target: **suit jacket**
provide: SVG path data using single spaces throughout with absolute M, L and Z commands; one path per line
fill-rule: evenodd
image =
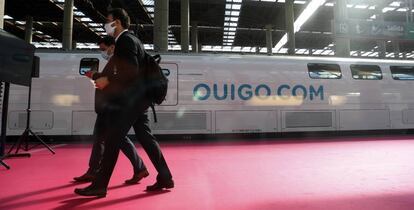
M 143 77 L 139 69 L 139 61 L 144 57 L 144 49 L 140 40 L 132 34 L 128 32 L 123 32 L 119 37 L 115 44 L 115 49 L 114 54 L 103 71 L 95 77 L 107 76 L 109 81 L 109 85 L 102 90 L 111 102 L 121 102 L 126 100 L 132 96 L 136 96 L 139 95 L 139 91 L 142 90 L 140 81 Z
M 105 91 L 99 89 L 95 89 L 95 112 L 97 113 L 102 113 L 108 101 L 108 97 Z M 95 80 L 101 77 L 107 77 L 111 74 L 113 74 L 114 63 L 112 58 L 110 58 L 102 71 L 102 72 L 95 73 L 92 78 L 94 80 Z

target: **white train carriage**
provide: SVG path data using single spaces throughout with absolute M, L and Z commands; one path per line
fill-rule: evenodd
M 364 130 L 414 129 L 414 61 L 341 58 L 236 55 L 186 54 L 164 54 L 162 58 L 162 66 L 170 81 L 167 99 L 162 105 L 156 107 L 159 123 L 150 123 L 155 134 L 210 134 L 233 133 L 269 133 L 292 132 Z M 100 58 L 100 70 L 105 64 L 99 54 L 75 52 L 37 52 L 40 59 L 40 78 L 33 78 L 31 106 L 32 110 L 31 126 L 34 131 L 47 135 L 91 135 L 96 116 L 94 112 L 94 88 L 89 79 L 79 74 L 80 62 L 83 58 Z M 28 87 L 12 85 L 10 93 L 8 128 L 8 135 L 20 135 L 25 128 Z

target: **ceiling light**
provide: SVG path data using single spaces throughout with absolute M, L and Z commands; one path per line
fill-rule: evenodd
M 395 1 L 391 3 L 390 2 L 389 6 L 398 7 L 400 7 L 401 3 L 400 1 Z
M 324 51 L 319 49 L 315 51 L 314 50 L 313 54 L 318 55 L 319 55 Z
M 298 49 L 297 52 L 297 54 L 303 54 L 308 50 L 304 49 Z
M 237 47 L 233 47 L 232 51 L 235 51 L 240 52 L 241 51 L 241 47 L 239 46 L 235 46 Z
M 88 23 L 89 26 L 94 27 L 101 27 L 104 25 L 97 23 Z
M 357 5 L 353 8 L 360 9 L 364 9 L 368 8 L 369 5 Z
M 238 11 L 232 11 L 231 14 L 231 16 L 239 16 L 240 12 Z
M 232 9 L 235 10 L 240 10 L 241 6 L 241 4 L 233 4 Z
M 88 17 L 83 17 L 82 19 L 81 17 L 81 22 L 93 22 L 91 21 L 93 20 Z
M 321 53 L 323 55 L 327 55 L 333 52 L 331 51 L 333 50 L 327 50 Z
M 390 7 L 386 7 L 382 9 L 382 12 L 385 13 L 389 11 L 392 11 L 396 9 L 397 8 Z
M 371 54 L 371 52 L 366 52 L 361 55 L 363 56 L 368 56 L 366 55 Z
M 240 50 L 243 52 L 250 52 L 251 51 L 251 47 L 244 47 Z
M 150 5 L 154 5 L 154 0 L 143 0 L 143 4 L 147 6 Z
M 74 15 L 80 17 L 86 16 L 85 15 L 83 12 L 79 11 L 74 11 Z
M 295 4 L 306 4 L 306 1 L 300 0 L 295 0 L 294 3 Z

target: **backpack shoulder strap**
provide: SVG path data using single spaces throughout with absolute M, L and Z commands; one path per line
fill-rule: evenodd
M 157 118 L 155 110 L 154 103 L 151 103 L 150 107 L 151 107 L 153 114 L 155 124 L 156 122 L 157 124 Z

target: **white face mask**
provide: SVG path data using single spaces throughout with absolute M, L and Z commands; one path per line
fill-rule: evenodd
M 106 32 L 109 36 L 113 36 L 115 31 L 116 26 L 110 26 L 114 23 L 116 22 L 114 21 L 110 23 L 106 23 L 104 26 Z
M 109 55 L 107 51 L 101 51 L 101 55 L 105 60 L 109 60 L 111 56 Z

